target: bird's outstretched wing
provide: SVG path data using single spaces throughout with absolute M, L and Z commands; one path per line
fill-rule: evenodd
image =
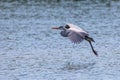
M 72 31 L 72 32 L 69 33 L 68 38 L 74 43 L 81 43 L 79 42 L 83 41 L 84 38 L 80 35 L 77 33 Z

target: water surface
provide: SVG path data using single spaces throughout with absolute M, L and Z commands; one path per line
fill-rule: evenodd
M 28 2 L 2 2 L 1 0 L 0 5 L 0 62 L 0 80 L 80 80 L 78 79 L 87 80 L 119 80 L 120 70 L 120 41 L 119 43 L 120 37 L 120 14 L 119 16 L 120 10 L 120 6 L 119 1 L 117 2 L 112 1 L 110 6 L 108 6 L 104 3 L 96 3 L 85 1 L 76 1 L 44 2 L 46 1 L 36 2 L 32 1 Z M 85 30 L 89 32 L 90 36 L 94 38 L 96 42 L 93 44 L 96 50 L 98 51 L 99 57 L 94 56 L 92 52 L 88 43 L 84 41 L 80 44 L 76 45 L 72 43 L 66 38 L 64 38 L 59 35 L 59 31 L 54 31 L 50 29 L 55 26 L 65 25 L 67 23 L 72 23 L 77 25 Z

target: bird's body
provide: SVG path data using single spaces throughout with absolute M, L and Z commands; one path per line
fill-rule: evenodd
M 81 28 L 73 24 L 67 23 L 69 24 L 65 24 L 71 27 L 69 29 L 76 32 L 83 32 L 87 34 L 89 34 Z
M 61 36 L 66 37 L 67 37 L 74 43 L 79 43 L 83 41 L 84 40 L 88 41 L 89 42 L 93 52 L 94 52 L 95 55 L 98 55 L 96 51 L 94 50 L 91 42 L 94 42 L 93 38 L 89 37 L 89 36 L 88 32 L 85 31 L 79 27 L 73 24 L 66 24 L 65 26 L 61 26 L 57 28 L 52 28 L 55 29 L 59 29 L 63 31 L 60 32 Z

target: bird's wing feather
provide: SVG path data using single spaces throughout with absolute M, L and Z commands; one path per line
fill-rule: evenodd
M 65 31 L 62 31 L 60 32 L 61 36 L 66 37 L 68 37 L 69 32 L 68 32 L 64 30 Z
M 71 31 L 68 36 L 69 39 L 74 43 L 81 43 L 79 42 L 83 41 L 84 38 L 77 33 L 72 31 Z
M 87 33 L 88 35 L 88 32 L 87 32 L 78 26 L 77 26 L 73 24 L 68 23 L 67 25 L 69 25 L 73 31 L 74 28 L 75 31 Z

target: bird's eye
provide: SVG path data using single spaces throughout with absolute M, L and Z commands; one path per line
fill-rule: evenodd
M 69 25 L 65 25 L 65 28 L 68 29 L 70 28 Z

